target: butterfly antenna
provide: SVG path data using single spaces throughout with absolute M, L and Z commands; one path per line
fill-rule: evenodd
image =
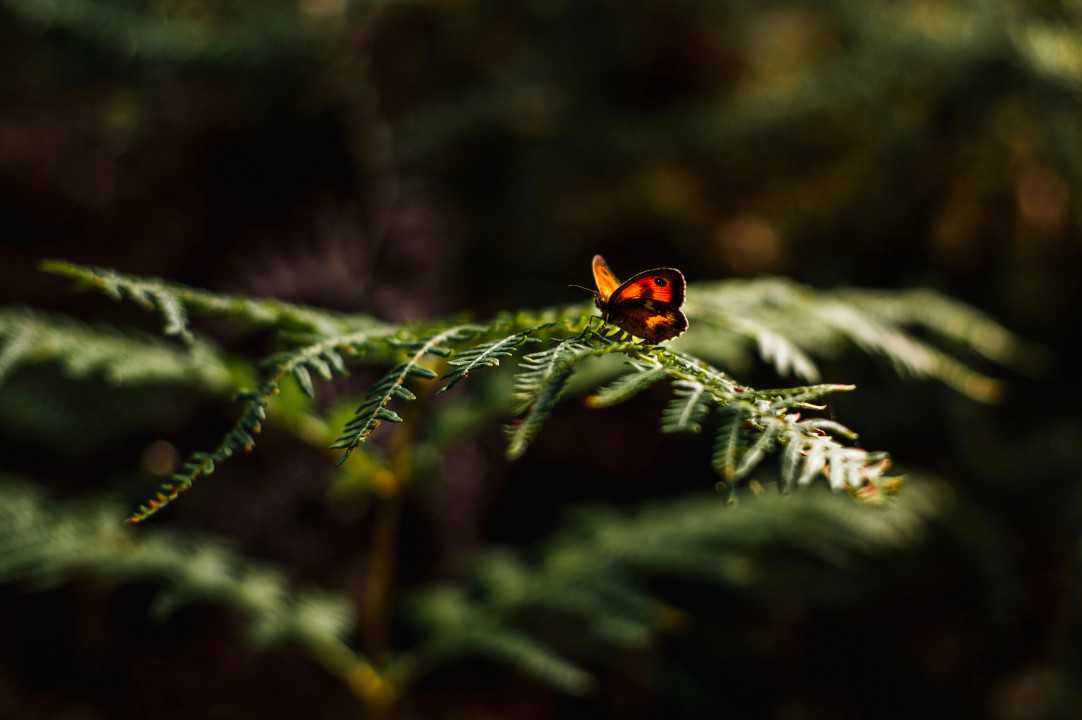
M 592 295 L 596 294 L 595 291 L 583 286 L 574 284 L 571 284 L 567 287 L 579 289 L 583 290 Z

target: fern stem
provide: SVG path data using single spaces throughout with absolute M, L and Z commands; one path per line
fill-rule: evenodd
M 382 715 L 396 701 L 397 689 L 384 674 L 380 673 L 369 660 L 353 651 L 349 646 L 340 641 L 329 642 L 308 645 L 312 655 L 330 672 L 342 681 L 366 711 L 378 716 Z
M 412 466 L 411 449 L 413 442 L 413 424 L 407 422 L 395 435 L 390 455 L 390 471 L 395 480 L 390 491 L 377 505 L 372 551 L 362 599 L 361 629 L 365 648 L 370 655 L 378 660 L 386 660 L 390 650 L 390 622 L 395 572 L 397 563 L 399 531 L 402 513 L 403 491 L 408 482 Z

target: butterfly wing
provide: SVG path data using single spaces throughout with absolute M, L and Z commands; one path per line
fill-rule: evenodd
M 660 268 L 639 273 L 618 287 L 609 298 L 608 305 L 610 320 L 625 330 L 652 343 L 661 342 L 678 336 L 688 329 L 688 320 L 680 309 L 685 300 L 686 282 L 682 273 L 674 268 Z
M 661 306 L 648 301 L 628 301 L 610 309 L 610 321 L 633 335 L 644 338 L 651 343 L 657 343 L 677 337 L 688 329 L 688 320 L 681 310 L 674 306 Z
M 684 302 L 686 291 L 686 281 L 680 270 L 673 268 L 658 268 L 637 274 L 618 287 L 607 300 L 615 305 L 625 302 L 650 302 L 660 305 L 671 305 L 679 308 Z
M 652 343 L 662 342 L 682 334 L 688 327 L 688 320 L 680 309 L 686 294 L 686 282 L 682 273 L 674 268 L 660 268 L 642 272 L 621 284 L 600 255 L 595 255 L 593 262 L 593 271 L 599 294 L 599 304 L 606 319 L 632 334 L 643 338 Z
M 621 284 L 609 267 L 603 257 L 600 254 L 593 256 L 592 265 L 593 274 L 600 298 L 602 302 L 607 302 L 615 290 L 619 288 Z

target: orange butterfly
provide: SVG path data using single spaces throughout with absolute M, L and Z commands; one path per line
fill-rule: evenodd
M 682 334 L 688 327 L 688 319 L 679 308 L 685 303 L 686 281 L 680 270 L 673 268 L 658 268 L 639 273 L 623 283 L 617 279 L 601 255 L 595 255 L 592 262 L 593 275 L 597 287 L 595 302 L 605 321 L 613 323 L 628 332 L 653 343 L 669 340 Z

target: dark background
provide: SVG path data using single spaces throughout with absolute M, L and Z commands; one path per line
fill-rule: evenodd
M 1003 403 L 982 406 L 935 383 L 897 379 L 885 364 L 853 354 L 823 368 L 826 379 L 861 386 L 836 407 L 869 448 L 888 448 L 906 470 L 945 478 L 958 497 L 958 517 L 903 559 L 863 569 L 848 599 L 726 608 L 690 593 L 685 602 L 715 620 L 698 637 L 669 639 L 650 651 L 681 669 L 669 678 L 648 658 L 614 658 L 599 692 L 582 700 L 565 697 L 511 674 L 463 666 L 417 690 L 415 717 L 657 717 L 688 684 L 687 717 L 733 712 L 776 718 L 889 716 L 1076 717 L 1081 713 L 1078 576 L 1082 436 L 1075 365 L 1082 264 L 1078 195 L 1082 188 L 1082 12 L 1074 2 L 610 2 L 391 1 L 379 7 L 333 0 L 242 2 L 84 0 L 50 3 L 2 0 L 0 21 L 0 301 L 152 330 L 155 321 L 36 271 L 40 258 L 57 257 L 233 293 L 271 296 L 400 321 L 579 301 L 567 283 L 590 284 L 589 257 L 601 251 L 621 276 L 655 265 L 677 265 L 694 281 L 779 274 L 816 286 L 931 287 L 975 305 L 1050 352 L 1042 370 L 1026 373 L 986 368 L 1008 382 Z M 0 711 L 29 717 L 344 716 L 355 712 L 342 688 L 296 652 L 246 650 L 229 612 L 208 603 L 159 624 L 145 611 L 154 588 L 77 579 L 42 593 L 12 584 L 0 587 Z M 587 501 L 623 507 L 711 488 L 708 442 L 657 435 L 664 392 L 598 415 L 570 404 L 520 464 L 502 461 L 498 423 L 461 449 L 452 492 L 434 489 L 411 498 L 403 524 L 401 586 L 408 589 L 453 576 L 470 554 L 493 543 L 528 548 L 557 528 L 566 509 Z M 228 536 L 253 557 L 280 563 L 299 579 L 349 591 L 364 573 L 367 506 L 334 509 L 326 503 L 325 455 L 274 437 L 200 486 L 154 522 Z M 116 408 L 150 402 L 137 391 L 98 390 L 27 370 L 11 382 L 61 409 L 68 424 L 35 424 L 8 407 L 0 427 L 0 467 L 73 498 L 117 487 L 136 499 L 148 484 L 130 478 L 148 446 L 164 438 L 181 450 L 209 446 L 233 416 L 228 403 L 183 393 L 155 395 L 163 412 L 126 422 Z M 259 355 L 267 339 L 234 337 L 224 331 L 228 351 Z M 740 376 L 750 384 L 778 384 L 766 368 Z M 458 502 L 455 524 L 440 521 L 449 496 Z

